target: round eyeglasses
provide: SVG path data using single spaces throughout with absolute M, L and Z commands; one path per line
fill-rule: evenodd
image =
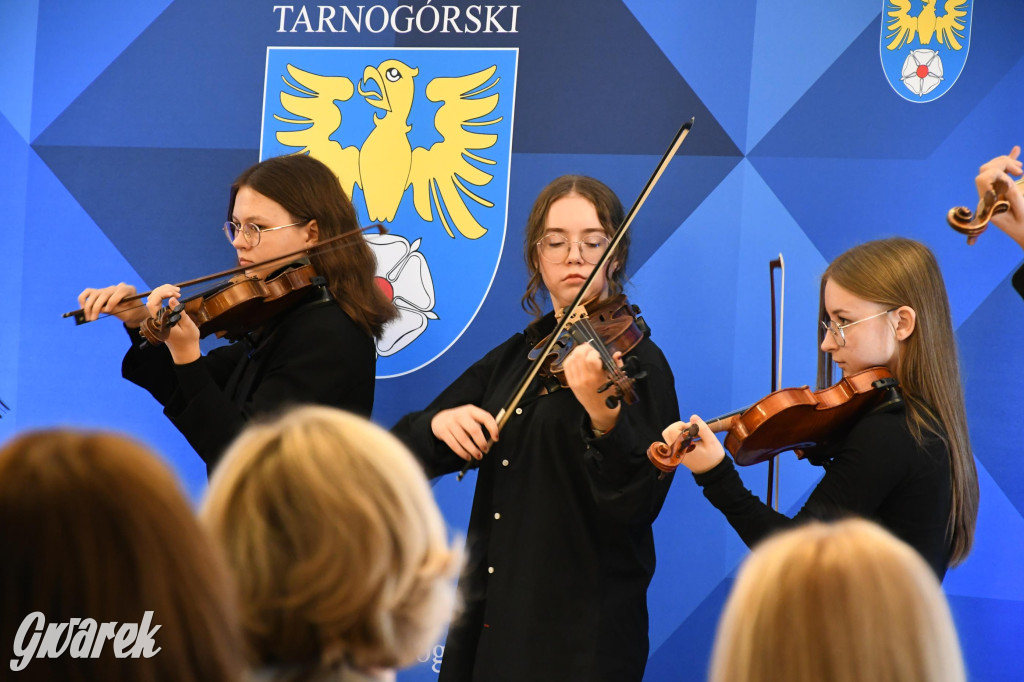
M 563 236 L 556 234 L 548 234 L 535 243 L 542 258 L 550 263 L 564 263 L 570 255 L 572 245 L 577 245 L 582 259 L 589 264 L 596 264 L 607 249 L 611 239 L 604 235 L 593 235 L 577 241 L 572 241 Z
M 240 231 L 245 242 L 251 247 L 257 246 L 260 242 L 262 233 L 290 227 L 303 225 L 310 222 L 310 220 L 305 220 L 289 224 L 273 227 L 262 227 L 252 223 L 239 224 L 231 221 L 224 222 L 223 230 L 229 242 L 234 243 L 236 236 Z
M 831 334 L 834 340 L 839 347 L 846 346 L 845 329 L 856 324 L 876 318 L 898 309 L 897 306 L 862 319 L 853 321 L 840 325 L 836 324 L 833 320 L 821 321 L 821 324 L 825 330 Z

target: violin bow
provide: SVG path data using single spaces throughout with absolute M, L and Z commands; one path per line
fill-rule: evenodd
M 785 272 L 783 255 L 780 251 L 777 259 L 769 261 L 769 267 L 771 302 L 771 344 L 772 352 L 771 387 L 772 394 L 779 389 L 781 385 L 785 287 Z M 768 474 L 767 505 L 778 511 L 778 504 L 780 477 L 780 464 L 779 455 L 775 455 L 768 460 Z M 780 272 L 780 288 L 778 321 L 776 325 L 775 300 L 775 280 L 774 273 L 777 268 Z
M 349 230 L 311 246 L 300 249 L 293 252 L 244 266 L 239 266 L 231 269 L 197 278 L 176 284 L 178 288 L 188 287 L 241 273 L 247 270 L 258 268 L 270 264 L 286 261 L 297 256 L 323 250 L 322 247 L 338 242 L 347 237 L 376 229 L 382 234 L 388 231 L 380 224 L 374 224 L 369 226 Z M 73 317 L 77 326 L 88 322 L 84 317 L 84 309 L 80 309 L 62 314 L 62 318 Z M 124 298 L 120 303 L 128 303 L 142 299 L 153 292 L 150 290 Z M 145 305 L 141 305 L 118 309 L 118 313 Z M 114 313 L 107 313 L 96 319 L 112 316 Z M 337 244 L 330 250 L 343 245 Z
M 604 269 L 638 213 L 691 129 L 695 118 L 691 118 L 680 127 L 650 178 L 611 238 L 608 246 L 584 282 L 572 303 L 563 310 L 562 316 L 540 354 L 520 381 L 515 391 L 510 399 L 495 417 L 499 434 L 542 367 L 545 359 L 549 355 L 581 305 L 585 295 L 598 273 Z M 460 482 L 471 466 L 472 460 L 468 460 L 458 475 Z

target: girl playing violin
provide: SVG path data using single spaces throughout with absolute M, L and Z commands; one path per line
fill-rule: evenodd
M 144 321 L 157 314 L 164 305 L 177 306 L 182 292 L 170 283 L 155 288 L 142 308 L 118 305 L 136 292 L 134 287 L 123 283 L 101 289 L 86 289 L 77 297 L 87 319 L 94 319 L 101 313 L 113 313 L 123 320 L 132 343 L 122 363 L 122 376 L 149 391 L 164 407 L 164 412 L 212 470 L 223 452 L 249 419 L 293 403 L 316 403 L 345 409 L 369 416 L 373 403 L 376 354 L 374 340 L 396 311 L 374 282 L 375 258 L 361 235 L 355 234 L 332 248 L 311 252 L 310 259 L 327 284 L 316 288 L 306 299 L 237 342 L 200 354 L 198 326 L 184 313 L 162 346 L 144 346 L 138 329 Z M 240 266 L 249 266 L 288 254 L 358 227 L 355 212 L 333 172 L 323 163 L 305 155 L 270 158 L 245 170 L 231 186 L 225 234 L 236 251 Z M 246 270 L 247 275 L 263 276 L 283 265 L 280 261 Z
M 528 352 L 555 328 L 555 315 L 571 304 L 623 218 L 622 206 L 612 191 L 596 179 L 565 175 L 548 184 L 536 199 L 527 223 L 524 254 L 530 278 L 522 303 L 537 319 L 475 363 L 423 411 L 405 416 L 393 430 L 409 445 L 432 477 L 461 470 L 468 460 L 480 467 L 467 537 L 468 564 L 459 584 L 465 607 L 449 630 L 440 680 L 641 681 L 648 653 L 646 592 L 655 564 L 652 527 L 672 478 L 661 479 L 634 445 L 659 432 L 659 419 L 678 414 L 672 374 L 661 351 L 646 336 L 628 353 L 648 376 L 637 382 L 638 403 L 609 407 L 598 389 L 608 381 L 598 354 L 590 345 L 577 345 L 563 362 L 569 391 L 535 381 L 499 435 L 495 417 L 529 368 Z M 599 303 L 622 290 L 629 234 L 587 292 Z M 537 299 L 542 291 L 550 296 L 554 311 L 542 317 Z
M 1024 165 L 1019 158 L 1021 150 L 1020 146 L 1015 145 L 1008 155 L 999 156 L 982 165 L 975 180 L 980 199 L 997 184 L 1008 189 L 1003 197 L 1009 202 L 1009 211 L 993 214 L 989 221 L 1001 229 L 1024 249 L 1024 195 L 1017 184 L 1024 173 Z M 1024 267 L 1020 267 L 1013 275 L 1012 284 L 1017 292 L 1024 298 Z
M 895 238 L 869 242 L 848 250 L 833 261 L 822 277 L 822 325 L 819 364 L 834 360 L 846 376 L 874 366 L 886 367 L 899 382 L 903 400 L 864 414 L 826 454 L 825 474 L 800 512 L 792 519 L 772 510 L 746 489 L 719 441 L 696 414 L 689 421 L 698 425 L 700 438 L 682 458 L 710 502 L 723 513 L 749 547 L 773 531 L 804 520 L 859 515 L 876 521 L 913 547 L 923 556 L 941 580 L 949 566 L 962 562 L 971 550 L 978 505 L 978 480 L 969 440 L 953 330 L 945 288 L 936 260 L 928 247 L 909 239 Z M 687 425 L 679 423 L 666 428 L 664 436 L 670 444 Z

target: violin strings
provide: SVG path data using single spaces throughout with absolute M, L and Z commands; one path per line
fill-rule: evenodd
M 339 240 L 319 249 L 316 245 L 306 250 L 261 262 L 257 265 L 266 265 L 279 260 L 284 261 L 292 257 L 296 262 L 304 257 L 299 254 L 306 253 L 306 259 L 312 250 L 321 253 L 328 253 L 338 249 L 351 247 L 357 245 L 341 238 L 347 236 L 353 236 L 357 232 L 350 231 L 331 238 Z M 95 321 L 109 317 L 115 317 L 117 313 L 125 312 L 141 308 L 146 306 L 145 296 L 153 292 L 149 291 L 142 294 L 137 294 L 129 298 L 129 302 L 140 301 L 134 305 L 130 305 L 126 307 L 120 307 L 116 312 L 102 313 L 98 315 Z M 199 278 L 198 281 L 183 284 L 178 286 L 187 289 L 215 280 Z M 82 309 L 66 313 L 62 317 L 67 317 L 82 313 Z M 225 275 L 221 278 L 221 283 L 227 283 L 234 275 Z M 374 226 L 358 229 L 359 233 L 380 226 Z M 194 298 L 195 294 L 190 297 L 182 297 L 180 302 L 185 302 Z M 91 321 L 84 321 L 78 324 L 84 324 Z

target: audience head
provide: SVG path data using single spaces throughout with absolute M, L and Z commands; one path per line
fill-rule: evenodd
M 460 554 L 449 544 L 444 523 L 420 466 L 398 439 L 364 419 L 335 409 L 309 406 L 296 409 L 273 422 L 251 425 L 229 449 L 214 476 L 200 515 L 224 548 L 238 583 L 241 618 L 254 667 L 327 671 L 342 663 L 362 670 L 408 666 L 434 642 L 451 611 Z
M 966 678 L 959 643 L 948 606 L 934 573 L 914 550 L 877 525 L 863 520 L 849 520 L 832 524 L 812 523 L 773 537 L 756 547 L 742 566 L 719 623 L 709 676 L 712 682 L 810 681 L 853 682 L 899 681 L 904 682 L 963 682 Z
M 19 680 L 190 681 L 238 679 L 244 667 L 242 641 L 233 600 L 234 588 L 221 555 L 197 522 L 173 475 L 151 452 L 137 443 L 115 434 L 56 430 L 25 433 L 0 448 L 0 542 L 5 558 L 0 563 L 0 638 L 12 658 L 25 665 L 17 674 Z M 107 639 L 98 650 L 103 624 L 113 622 L 121 632 L 123 624 L 138 624 L 153 636 L 149 658 L 143 650 L 137 658 L 115 658 L 116 639 Z M 67 623 L 51 646 L 61 655 L 30 658 L 47 645 L 46 628 Z M 80 656 L 92 646 L 99 658 Z M 41 615 L 31 620 L 19 637 L 19 631 L 32 613 Z M 145 612 L 153 612 L 146 628 Z

